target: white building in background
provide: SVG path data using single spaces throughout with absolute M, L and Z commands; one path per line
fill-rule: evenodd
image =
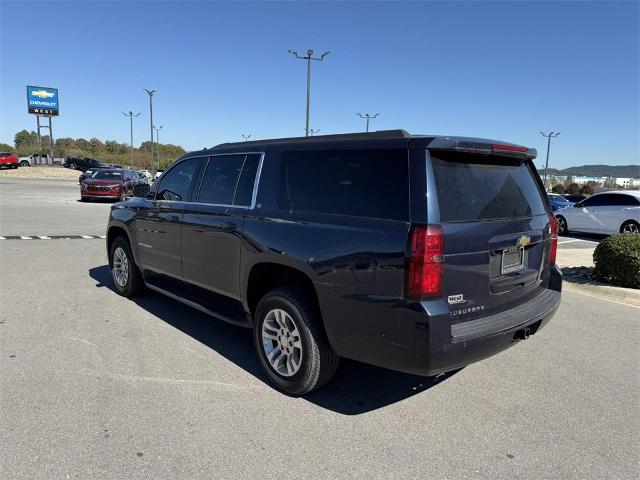
M 616 185 L 627 188 L 632 185 L 632 183 L 634 179 L 627 177 L 614 177 L 616 178 L 612 178 L 613 183 Z
M 594 182 L 599 185 L 603 185 L 607 178 L 608 177 L 601 177 L 581 176 L 574 176 L 572 181 L 580 185 L 586 184 L 589 182 Z
M 640 187 L 640 178 L 634 178 L 633 180 L 632 178 L 631 186 L 634 187 Z

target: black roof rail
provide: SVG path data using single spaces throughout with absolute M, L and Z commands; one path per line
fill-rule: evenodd
M 329 141 L 369 140 L 372 139 L 397 139 L 408 138 L 412 137 L 409 133 L 401 129 L 395 130 L 388 130 L 360 133 L 335 134 L 331 135 L 318 135 L 302 137 L 297 137 L 248 141 L 225 143 L 217 145 L 212 148 L 247 147 L 254 145 L 279 144 L 308 142 Z

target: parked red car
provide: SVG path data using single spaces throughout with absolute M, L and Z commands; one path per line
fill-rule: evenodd
M 99 169 L 90 178 L 84 179 L 80 185 L 81 200 L 84 201 L 91 199 L 107 199 L 123 201 L 129 196 L 131 196 L 136 181 L 130 171 L 119 169 Z
M 6 152 L 0 152 L 0 168 L 9 168 L 18 169 L 18 162 L 16 156 L 10 153 Z

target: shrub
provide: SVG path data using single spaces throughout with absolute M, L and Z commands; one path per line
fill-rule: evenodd
M 565 193 L 572 194 L 578 194 L 580 191 L 580 186 L 576 183 L 572 183 L 565 188 Z
M 594 192 L 592 186 L 588 184 L 585 184 L 580 188 L 579 193 L 585 195 L 592 195 Z
M 554 193 L 560 194 L 564 194 L 565 192 L 564 186 L 562 184 L 558 184 L 553 186 L 552 191 Z
M 640 234 L 634 233 L 625 233 L 612 236 L 600 242 L 594 252 L 593 257 L 595 265 L 594 272 L 594 276 L 600 280 L 619 286 L 640 289 Z

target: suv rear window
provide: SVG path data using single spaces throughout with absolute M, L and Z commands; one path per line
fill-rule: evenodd
M 282 174 L 283 182 L 282 203 L 296 211 L 325 213 L 407 221 L 409 204 L 408 169 L 407 150 L 324 150 L 322 151 L 301 151 L 287 152 L 283 153 Z
M 529 163 L 498 157 L 482 157 L 457 153 L 437 152 L 432 158 L 432 163 L 439 203 L 441 221 L 448 222 L 474 221 L 507 218 L 529 217 L 546 213 L 545 204 L 540 190 L 534 177 L 534 173 Z

